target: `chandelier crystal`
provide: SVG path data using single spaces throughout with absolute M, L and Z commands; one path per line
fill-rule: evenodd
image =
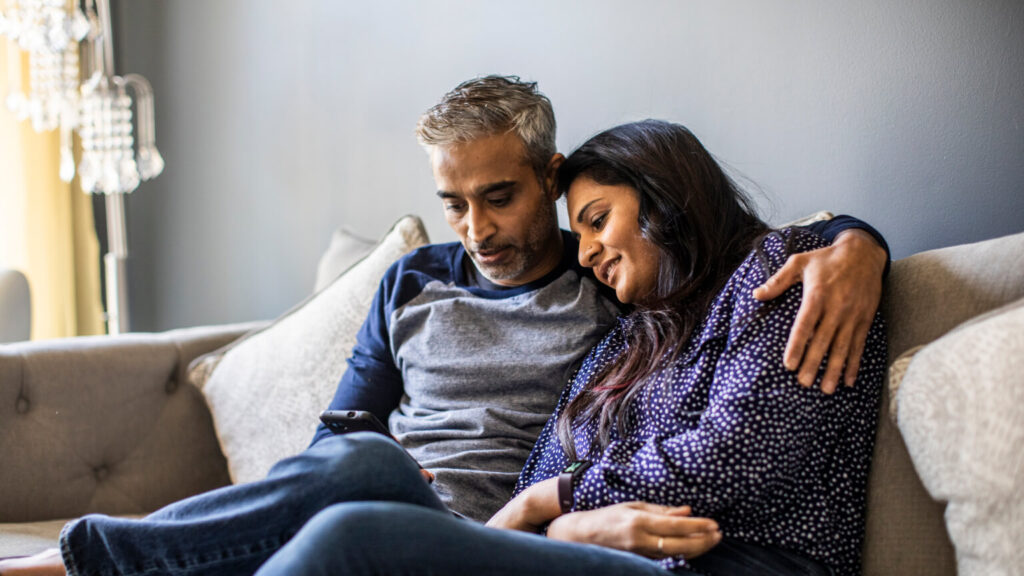
M 9 90 L 3 101 L 18 120 L 29 120 L 37 133 L 60 129 L 60 178 L 69 183 L 78 172 L 81 187 L 85 192 L 110 194 L 133 192 L 141 182 L 155 177 L 162 172 L 165 163 L 155 145 L 153 93 L 147 80 L 135 73 L 117 77 L 113 72 L 113 56 L 108 0 L 6 0 L 0 10 L 0 34 L 8 39 L 8 58 Z M 78 133 L 81 143 L 81 156 L 76 166 L 72 146 L 74 132 Z M 22 85 L 22 51 L 28 55 L 28 87 Z
M 86 193 L 105 194 L 107 236 L 109 252 L 104 255 L 108 333 L 116 334 L 129 331 L 127 275 L 128 250 L 124 195 L 135 190 L 141 182 L 156 177 L 164 170 L 164 162 L 155 144 L 153 91 L 148 81 L 138 74 L 115 75 L 109 0 L 0 0 L 0 36 L 7 37 L 8 91 L 2 101 L 19 121 L 28 120 L 37 132 L 60 130 L 60 178 L 69 183 L 78 173 L 80 186 Z M 74 156 L 73 136 L 76 131 L 81 142 L 81 155 L 77 163 Z M 28 61 L 28 86 L 23 85 L 23 60 Z

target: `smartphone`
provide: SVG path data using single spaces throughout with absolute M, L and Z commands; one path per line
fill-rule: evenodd
M 401 445 L 380 420 L 370 412 L 357 410 L 326 410 L 321 413 L 320 419 L 334 434 L 343 434 L 361 431 L 369 431 L 381 434 Z M 406 451 L 407 455 L 423 470 L 422 466 Z M 429 478 L 425 477 L 429 482 L 433 482 L 433 474 L 428 472 Z
M 382 434 L 397 442 L 388 429 L 379 419 L 370 412 L 358 410 L 326 410 L 320 414 L 320 419 L 333 433 L 340 434 L 361 431 L 370 431 Z

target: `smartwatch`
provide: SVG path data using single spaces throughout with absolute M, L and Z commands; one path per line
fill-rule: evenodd
M 586 471 L 591 466 L 591 462 L 587 460 L 578 460 L 568 465 L 559 475 L 557 485 L 558 498 L 561 511 L 564 514 L 571 511 L 574 503 L 574 489 L 579 479 Z

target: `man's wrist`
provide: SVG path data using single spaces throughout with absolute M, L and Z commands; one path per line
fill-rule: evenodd
M 833 245 L 853 250 L 861 254 L 875 265 L 881 273 L 883 280 L 888 274 L 890 266 L 890 258 L 887 246 L 879 241 L 879 238 L 867 230 L 859 228 L 849 228 L 840 232 L 833 241 Z
M 870 233 L 864 230 L 857 228 L 850 228 L 840 232 L 836 237 L 833 246 L 839 246 L 856 251 L 864 255 L 872 261 L 877 266 L 880 271 L 885 269 L 888 262 L 888 254 L 885 248 L 879 244 L 876 238 Z

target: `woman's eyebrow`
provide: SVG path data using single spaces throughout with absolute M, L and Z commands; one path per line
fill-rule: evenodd
M 582 224 L 584 215 L 590 207 L 592 205 L 600 199 L 596 199 L 591 201 L 582 207 L 578 212 L 576 218 L 576 222 Z

